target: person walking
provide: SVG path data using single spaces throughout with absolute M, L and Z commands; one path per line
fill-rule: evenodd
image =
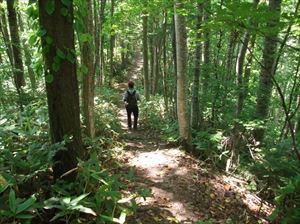
M 133 114 L 134 118 L 133 127 L 135 131 L 137 128 L 138 118 L 139 114 L 138 101 L 140 101 L 140 96 L 138 92 L 134 87 L 134 82 L 130 80 L 128 83 L 128 88 L 124 94 L 123 100 L 125 104 L 125 106 L 127 113 L 127 115 L 128 127 L 130 131 L 132 127 L 132 123 L 131 114 Z

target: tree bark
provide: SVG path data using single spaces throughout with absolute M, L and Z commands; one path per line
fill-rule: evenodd
M 202 23 L 203 9 L 203 5 L 202 3 L 198 3 L 197 7 L 198 11 L 197 20 L 196 31 L 197 29 L 196 39 L 195 58 L 194 62 L 193 81 L 192 99 L 191 112 L 191 127 L 196 130 L 199 126 L 199 122 L 203 121 L 202 120 L 202 112 L 200 108 L 199 92 L 200 86 L 200 66 L 201 62 L 202 50 L 201 38 L 202 36 L 200 31 Z
M 204 35 L 204 51 L 203 60 L 204 58 L 203 65 L 203 95 L 205 98 L 208 94 L 208 87 L 210 72 L 211 72 L 210 68 L 211 64 L 210 55 L 210 35 L 209 28 L 204 28 L 203 37 Z M 204 23 L 208 23 L 210 18 L 211 4 L 211 0 L 206 0 L 204 3 L 203 21 Z
M 280 16 L 281 0 L 269 0 L 269 11 L 275 15 L 269 20 L 267 27 L 271 30 L 265 36 L 263 53 L 262 66 L 260 72 L 260 77 L 258 90 L 257 94 L 256 113 L 256 118 L 260 120 L 264 120 L 268 117 L 269 107 L 271 97 L 272 87 L 273 87 L 272 76 L 275 75 L 275 71 L 273 71 L 273 65 L 275 61 L 277 45 L 277 39 L 279 31 L 278 25 L 280 21 Z M 263 140 L 265 131 L 264 128 L 258 128 L 254 130 L 254 134 L 255 140 L 260 142 Z
M 168 88 L 167 82 L 168 78 L 167 67 L 167 46 L 166 39 L 167 33 L 166 35 L 167 29 L 168 12 L 164 12 L 164 16 L 163 33 L 163 41 L 162 45 L 163 51 L 163 93 L 164 97 L 165 109 L 168 113 L 169 109 L 169 105 Z
M 144 92 L 146 100 L 148 101 L 150 97 L 149 86 L 149 77 L 148 58 L 148 19 L 147 4 L 147 0 L 144 4 L 144 5 L 143 18 L 143 63 L 144 81 Z
M 115 34 L 114 21 L 113 23 L 114 18 L 115 4 L 115 0 L 111 0 L 111 7 L 110 11 L 111 21 L 110 40 L 110 71 L 109 84 L 111 84 L 111 81 L 113 77 L 115 72 L 114 69 L 114 55 L 115 39 L 116 35 Z
M 14 62 L 14 66 L 13 71 L 14 69 L 14 79 L 17 90 L 19 94 L 20 94 L 22 86 L 25 86 L 24 70 L 23 65 L 21 50 L 21 46 L 19 34 L 17 17 L 15 8 L 15 0 L 7 0 L 8 20 L 10 32 L 12 47 L 13 58 Z
M 13 71 L 14 65 L 14 63 L 12 49 L 11 43 L 8 30 L 7 21 L 5 14 L 5 12 L 1 5 L 0 3 L 0 5 L 0 15 L 1 13 L 0 22 L 0 26 L 1 32 L 6 49 L 6 52 L 11 66 Z M 1 3 L 4 1 L 0 0 L 0 2 Z
M 246 81 L 246 69 L 243 78 L 244 67 L 244 64 L 249 43 L 250 41 L 250 47 L 253 47 L 249 49 L 251 49 L 254 47 L 255 37 L 254 35 L 254 41 L 252 36 L 252 39 L 251 36 L 251 32 L 247 31 L 242 42 L 242 46 L 240 49 L 237 61 L 236 68 L 236 73 L 237 93 L 238 93 L 236 109 L 236 117 L 239 117 L 242 111 L 244 103 L 245 93 L 247 83 L 244 81 Z M 250 65 L 251 68 L 252 59 L 252 53 L 248 56 L 251 57 L 247 60 L 247 64 L 246 68 Z M 253 8 L 256 9 L 259 2 L 259 0 L 253 0 Z M 250 24 L 256 27 L 257 25 L 250 20 Z
M 46 35 L 42 36 L 42 40 L 43 54 L 45 62 L 45 76 L 49 116 L 50 132 L 52 144 L 65 141 L 66 150 L 59 150 L 54 157 L 55 163 L 53 166 L 54 177 L 59 178 L 68 171 L 77 167 L 77 157 L 82 158 L 84 153 L 80 129 L 79 108 L 79 102 L 78 83 L 76 73 L 76 64 L 74 40 L 73 15 L 73 0 L 68 8 L 68 16 L 61 15 L 61 8 L 65 7 L 61 0 L 55 0 L 55 7 L 54 11 L 47 10 L 47 1 L 39 0 L 39 18 L 41 27 L 46 30 Z M 45 37 L 52 37 L 54 43 L 48 44 Z M 75 173 L 71 172 L 66 178 L 71 179 L 75 179 Z
M 99 77 L 100 83 L 99 81 L 100 86 L 104 81 L 105 77 L 105 73 L 104 52 L 104 36 L 102 31 L 103 25 L 105 21 L 105 14 L 106 0 L 101 0 L 100 12 L 99 19 L 99 33 L 100 37 L 99 42 L 100 46 L 99 67 L 100 73 Z
M 82 44 L 82 63 L 87 69 L 87 74 L 83 75 L 82 95 L 83 111 L 84 123 L 86 127 L 85 131 L 88 137 L 95 138 L 95 126 L 94 103 L 94 71 L 93 62 L 94 57 L 92 43 L 93 45 L 93 41 L 87 41 Z M 87 34 L 93 35 L 93 22 L 92 13 L 87 13 L 92 11 L 92 0 L 86 0 L 85 2 L 86 10 L 86 14 L 83 19 L 84 25 L 84 33 Z
M 183 9 L 183 0 L 177 0 L 174 7 L 175 15 L 175 23 L 176 45 L 177 71 L 177 112 L 179 127 L 179 132 L 181 140 L 184 146 L 190 147 L 190 131 L 188 115 L 187 110 L 187 99 L 186 88 L 187 66 L 187 35 L 185 17 L 177 12 Z
M 30 49 L 27 43 L 28 40 L 24 39 L 23 38 L 22 43 L 24 51 L 25 60 L 25 64 L 27 68 L 28 74 L 30 80 L 31 86 L 33 93 L 36 89 L 36 76 L 34 71 L 32 67 L 32 52 L 30 52 Z M 24 25 L 21 14 L 20 13 L 18 14 L 20 29 L 20 31 L 23 32 L 25 31 L 24 26 Z

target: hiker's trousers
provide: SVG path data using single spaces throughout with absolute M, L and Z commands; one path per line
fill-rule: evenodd
M 134 129 L 137 129 L 137 125 L 139 112 L 138 106 L 130 107 L 127 106 L 126 108 L 127 114 L 128 128 L 131 128 L 132 126 L 132 120 L 131 116 L 133 113 L 134 119 L 134 123 L 133 125 Z

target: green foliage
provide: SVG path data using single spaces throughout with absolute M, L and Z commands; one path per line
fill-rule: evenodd
M 142 101 L 140 104 L 140 114 L 141 114 L 140 118 L 140 122 L 145 128 L 153 130 L 161 130 L 161 128 L 165 127 L 166 123 L 164 108 L 163 103 L 163 98 L 160 96 L 152 96 L 150 100 L 148 101 Z
M 4 197 L 8 196 L 6 195 L 2 196 L 2 200 L 3 198 L 5 199 L 1 202 L 9 200 L 8 201 L 8 203 L 5 203 L 0 206 L 0 214 L 3 218 L 5 220 L 8 222 L 14 220 L 18 220 L 24 223 L 24 222 L 28 223 L 26 221 L 22 221 L 20 220 L 30 220 L 35 216 L 34 214 L 39 206 L 39 203 L 37 203 L 37 199 L 35 195 L 33 195 L 27 199 L 23 199 L 16 197 L 16 195 L 15 191 L 11 188 L 8 197 L 8 199 Z

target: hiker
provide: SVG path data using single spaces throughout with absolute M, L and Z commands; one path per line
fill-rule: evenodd
M 134 82 L 130 80 L 128 83 L 128 88 L 124 95 L 123 100 L 124 101 L 127 113 L 128 127 L 130 130 L 132 127 L 132 123 L 131 116 L 132 112 L 134 117 L 134 122 L 133 127 L 136 131 L 137 127 L 137 124 L 138 120 L 139 110 L 137 101 L 141 100 L 138 92 L 135 88 L 134 90 Z

